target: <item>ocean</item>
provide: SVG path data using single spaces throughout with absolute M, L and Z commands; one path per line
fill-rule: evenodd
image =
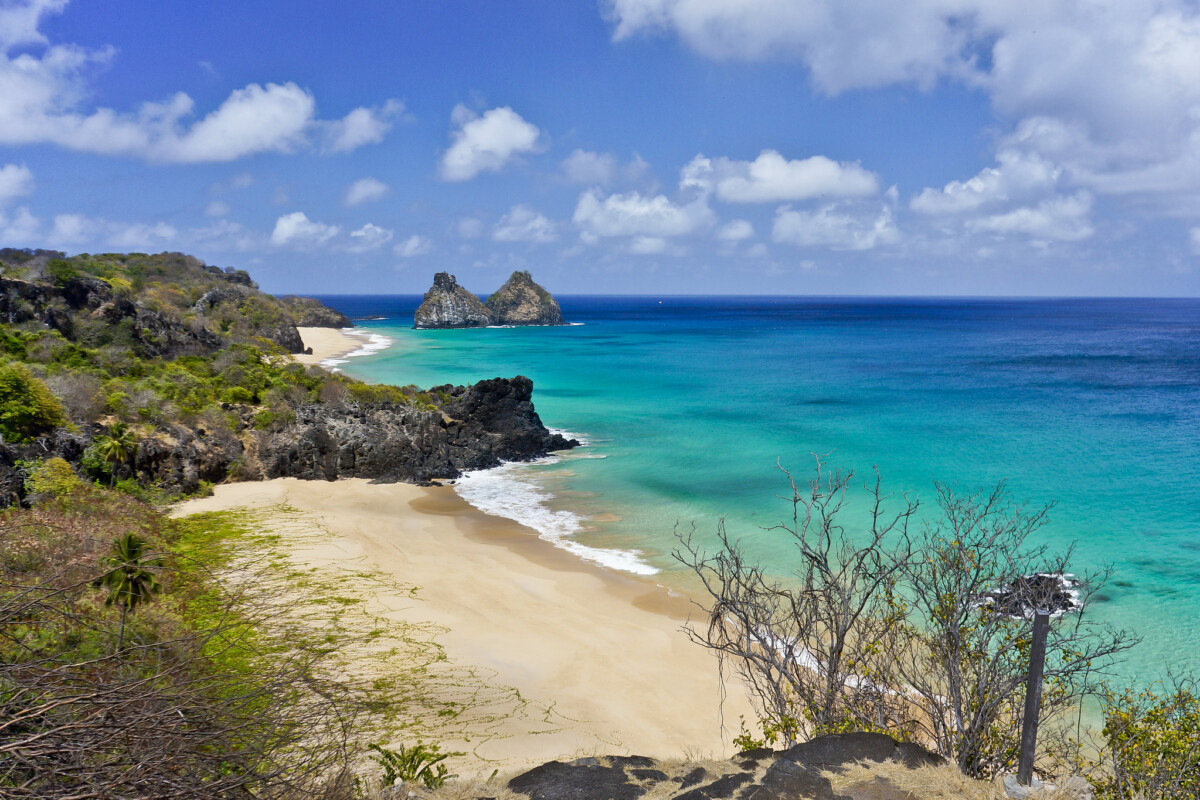
M 979 299 L 564 296 L 559 299 L 569 327 L 412 331 L 417 296 L 328 296 L 319 299 L 353 317 L 375 343 L 340 367 L 365 380 L 427 386 L 522 374 L 534 380 L 534 402 L 544 424 L 584 439 L 588 446 L 542 462 L 471 474 L 456 486 L 461 496 L 485 511 L 514 518 L 582 557 L 674 585 L 684 578 L 671 553 L 676 527 L 693 528 L 701 541 L 712 541 L 719 518 L 774 570 L 786 571 L 792 548 L 773 526 L 790 514 L 788 482 L 779 465 L 807 482 L 817 453 L 831 466 L 854 470 L 856 486 L 881 473 L 885 492 L 915 494 L 932 513 L 935 480 L 967 493 L 1006 481 L 1013 499 L 1032 505 L 1055 504 L 1036 541 L 1060 550 L 1074 545 L 1073 570 L 1082 573 L 1111 568 L 1113 575 L 1088 612 L 1094 617 L 1145 637 L 1120 668 L 1123 675 L 1144 680 L 1200 665 L 1200 299 Z

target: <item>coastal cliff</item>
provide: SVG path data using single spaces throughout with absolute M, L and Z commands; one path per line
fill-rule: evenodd
M 440 272 L 435 275 L 433 286 L 426 292 L 422 303 L 414 314 L 414 329 L 433 329 L 483 327 L 492 324 L 491 316 L 477 296 L 458 285 L 455 277 L 445 272 Z
M 344 326 L 345 316 L 310 298 L 276 298 L 262 292 L 244 271 L 211 267 L 182 253 L 85 255 L 68 258 L 54 251 L 0 250 L 0 507 L 28 502 L 26 479 L 35 463 L 59 457 L 85 478 L 158 499 L 195 493 L 207 483 L 287 477 L 328 480 L 344 477 L 424 483 L 516 460 L 528 460 L 578 444 L 546 430 L 531 404 L 532 382 L 523 377 L 490 379 L 468 387 L 444 385 L 430 390 L 370 384 L 293 361 L 289 354 L 305 350 L 296 326 Z M 468 295 L 484 319 L 482 304 L 444 274 L 435 289 Z
M 414 314 L 414 329 L 429 329 L 482 327 L 492 325 L 565 325 L 559 305 L 553 296 L 534 281 L 528 271 L 515 271 L 501 288 L 489 296 L 486 302 L 481 302 L 476 296 L 457 284 L 455 277 L 444 272 L 436 273 L 432 287 L 425 295 L 422 303 Z
M 552 295 L 534 281 L 528 271 L 515 271 L 501 288 L 488 297 L 484 305 L 496 325 L 565 325 L 559 305 Z

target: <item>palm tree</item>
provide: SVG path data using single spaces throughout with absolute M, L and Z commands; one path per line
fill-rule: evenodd
M 139 603 L 149 601 L 161 588 L 154 573 L 146 568 L 158 558 L 144 560 L 146 542 L 134 533 L 129 533 L 114 541 L 111 554 L 105 557 L 102 563 L 112 568 L 93 582 L 93 586 L 106 588 L 110 591 L 104 605 L 119 605 L 121 609 L 120 626 L 116 652 L 121 652 L 127 613 L 134 610 Z
M 118 421 L 109 426 L 107 434 L 96 438 L 94 445 L 97 453 L 107 462 L 112 465 L 110 475 L 110 488 L 114 485 L 117 466 L 125 462 L 136 453 L 138 445 L 136 436 L 126 423 Z

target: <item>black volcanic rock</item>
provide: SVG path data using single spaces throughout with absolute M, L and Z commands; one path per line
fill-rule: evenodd
M 433 329 L 482 327 L 492 324 L 491 316 L 477 297 L 458 284 L 454 276 L 444 272 L 440 272 L 435 275 L 433 286 L 425 295 L 422 303 L 415 313 L 413 327 L 419 329 Z
M 353 323 L 345 314 L 325 306 L 319 301 L 313 298 L 292 295 L 276 296 L 277 301 L 289 311 L 296 327 L 320 327 L 339 328 L 352 327 Z
M 943 763 L 941 758 L 917 745 L 900 743 L 884 735 L 869 732 L 824 736 L 782 751 L 762 749 L 737 755 L 713 781 L 704 768 L 663 763 L 640 757 L 581 758 L 567 763 L 553 761 L 534 768 L 508 781 L 507 788 L 532 800 L 635 800 L 645 795 L 676 800 L 875 800 L 915 800 L 914 796 L 882 778 L 847 786 L 835 793 L 825 771 L 841 772 L 845 766 L 857 762 L 895 760 L 910 769 Z M 677 773 L 672 778 L 665 773 L 666 768 Z
M 528 271 L 515 271 L 501 288 L 491 295 L 484 304 L 494 323 L 500 325 L 565 325 L 558 303 L 551 294 L 535 282 Z

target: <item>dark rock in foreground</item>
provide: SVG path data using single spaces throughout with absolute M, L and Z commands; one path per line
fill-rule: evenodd
M 850 733 L 824 736 L 782 751 L 763 749 L 744 753 L 729 761 L 718 775 L 700 767 L 674 777 L 654 768 L 658 763 L 645 757 L 582 758 L 568 763 L 553 761 L 526 772 L 510 780 L 507 788 L 535 800 L 635 800 L 653 791 L 655 796 L 677 800 L 857 800 L 910 800 L 911 796 L 880 777 L 868 784 L 857 783 L 836 793 L 823 771 L 840 772 L 842 767 L 858 762 L 896 760 L 911 769 L 944 763 L 937 755 L 916 745 L 897 742 L 886 735 L 871 733 Z
M 501 288 L 488 297 L 484 304 L 495 325 L 565 325 L 558 303 L 551 294 L 535 282 L 528 271 L 515 271 Z
M 490 315 L 479 298 L 457 284 L 454 276 L 444 272 L 440 272 L 435 275 L 433 286 L 425 295 L 422 303 L 414 314 L 414 328 L 423 329 L 458 328 L 483 327 L 492 324 Z

